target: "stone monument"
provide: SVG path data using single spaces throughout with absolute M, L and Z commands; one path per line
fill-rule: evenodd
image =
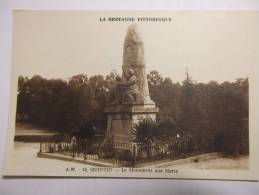
M 158 109 L 155 104 L 150 98 L 147 79 L 145 67 L 144 52 L 144 44 L 137 27 L 137 25 L 133 24 L 128 27 L 127 33 L 124 42 L 123 54 L 122 77 L 121 82 L 117 84 L 116 91 L 116 100 L 112 104 L 112 105 L 106 108 L 105 111 L 108 115 L 107 130 L 106 135 L 106 139 L 113 142 L 126 143 L 134 143 L 134 127 L 139 121 L 153 119 L 151 120 L 155 120 Z

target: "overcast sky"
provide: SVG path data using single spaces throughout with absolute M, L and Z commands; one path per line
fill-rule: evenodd
M 13 57 L 12 61 L 14 74 L 30 76 L 37 74 L 47 78 L 67 78 L 80 73 L 91 75 L 100 74 L 105 75 L 114 69 L 121 73 L 123 43 L 127 28 L 133 22 L 100 22 L 99 17 L 172 17 L 172 22 L 137 22 L 144 41 L 146 67 L 147 71 L 156 70 L 160 72 L 162 76 L 171 78 L 175 82 L 185 80 L 185 71 L 187 67 L 193 80 L 200 82 L 207 82 L 211 80 L 220 82 L 225 81 L 233 81 L 238 78 L 248 77 L 254 72 L 254 68 L 258 63 L 258 27 L 258 16 L 253 12 L 154 12 L 117 12 L 51 11 L 15 11 L 14 16 L 13 41 Z

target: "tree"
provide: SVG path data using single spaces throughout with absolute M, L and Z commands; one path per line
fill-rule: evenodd
M 150 120 L 144 120 L 142 121 L 141 121 L 137 124 L 136 124 L 134 128 L 136 133 L 135 137 L 136 137 L 135 141 L 138 142 L 143 143 L 147 140 L 149 140 L 149 142 L 152 142 L 156 133 L 156 131 L 158 127 L 158 123 L 156 121 Z
M 158 71 L 152 71 L 147 76 L 151 99 L 154 101 L 159 108 L 159 112 L 157 116 L 157 121 L 144 121 L 139 123 L 136 127 L 138 129 L 136 137 L 137 141 L 141 142 L 148 139 L 153 141 L 158 140 L 170 142 L 178 133 L 185 140 L 192 140 L 192 150 L 200 152 L 219 151 L 228 154 L 249 154 L 249 125 L 248 127 L 249 115 L 248 103 L 249 97 L 249 85 L 247 77 L 238 79 L 234 82 L 225 82 L 220 84 L 214 81 L 207 83 L 195 83 L 188 74 L 182 83 L 175 83 L 169 78 L 163 78 Z M 104 134 L 106 127 L 106 115 L 103 108 L 111 104 L 111 95 L 118 95 L 112 90 L 113 83 L 121 78 L 116 74 L 104 77 L 101 75 L 96 75 L 89 77 L 83 74 L 79 74 L 72 77 L 67 81 L 59 79 L 47 79 L 40 76 L 36 75 L 31 78 L 20 76 L 18 80 L 17 111 L 17 122 L 30 123 L 40 126 L 52 128 L 61 132 L 66 133 L 76 130 L 81 129 L 88 132 L 83 124 L 89 124 L 96 127 L 95 133 Z M 190 142 L 186 141 L 185 144 Z
M 29 119 L 30 107 L 30 91 L 28 83 L 29 81 L 28 77 L 24 77 L 20 76 L 18 79 L 18 87 L 17 104 L 17 118 L 16 116 L 17 121 L 26 121 Z
M 148 83 L 152 86 L 156 86 L 160 85 L 163 80 L 162 76 L 160 75 L 158 71 L 152 70 L 154 71 L 152 71 L 147 75 Z

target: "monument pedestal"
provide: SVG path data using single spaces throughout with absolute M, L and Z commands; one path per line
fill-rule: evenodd
M 133 143 L 134 139 L 133 135 L 132 134 L 135 123 L 136 124 L 141 121 L 146 120 L 155 120 L 156 118 L 156 112 L 157 114 L 159 109 L 158 109 L 154 104 L 152 105 L 118 105 L 109 107 L 105 109 L 105 112 L 108 113 L 108 120 L 107 125 L 106 140 L 109 141 L 121 143 Z

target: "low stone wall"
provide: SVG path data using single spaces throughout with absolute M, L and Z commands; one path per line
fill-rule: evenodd
M 43 158 L 47 158 L 66 161 L 71 161 L 85 164 L 93 166 L 106 167 L 113 167 L 113 164 L 104 162 L 98 161 L 94 159 L 85 160 L 78 158 L 73 158 L 69 156 L 61 155 L 63 154 L 49 153 L 39 153 L 41 152 L 37 153 L 37 156 Z

